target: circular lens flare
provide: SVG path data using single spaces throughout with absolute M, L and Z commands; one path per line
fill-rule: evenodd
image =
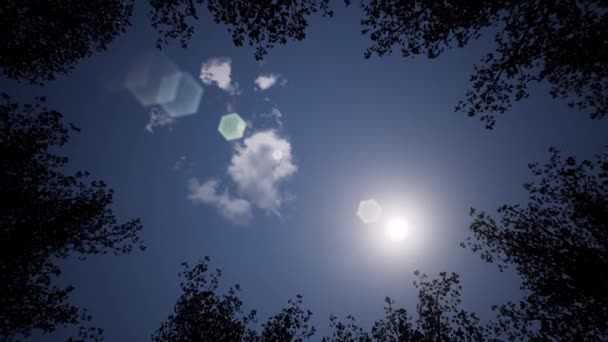
M 386 232 L 389 238 L 393 241 L 403 241 L 407 237 L 409 228 L 409 223 L 405 219 L 400 217 L 396 217 L 388 221 L 386 227 Z
M 272 156 L 275 161 L 280 161 L 283 157 L 283 152 L 280 150 L 275 150 L 272 152 Z

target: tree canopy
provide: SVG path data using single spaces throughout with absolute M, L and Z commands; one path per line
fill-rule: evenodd
M 566 100 L 570 106 L 589 113 L 593 119 L 604 118 L 608 112 L 608 4 L 605 0 L 570 1 L 470 1 L 454 0 L 435 2 L 416 0 L 365 0 L 360 2 L 365 15 L 361 22 L 363 34 L 369 36 L 372 45 L 363 53 L 366 58 L 391 54 L 396 48 L 405 58 L 423 54 L 432 59 L 451 47 L 464 47 L 484 33 L 494 32 L 494 45 L 475 68 L 471 80 L 472 87 L 454 108 L 471 116 L 479 116 L 490 130 L 496 124 L 496 114 L 504 113 L 516 102 L 529 96 L 528 87 L 535 82 L 546 81 L 550 84 L 550 96 Z M 132 14 L 133 0 L 90 2 L 66 1 L 53 3 L 33 1 L 10 1 L 2 7 L 3 14 L 0 66 L 6 76 L 16 79 L 26 79 L 34 83 L 42 83 L 69 72 L 78 60 L 96 51 L 105 50 L 109 42 L 126 29 Z M 309 18 L 316 14 L 328 17 L 334 16 L 330 0 L 248 1 L 188 0 L 149 0 L 150 7 L 148 15 L 158 34 L 157 47 L 161 48 L 174 39 L 186 47 L 195 30 L 194 26 L 203 6 L 216 23 L 226 26 L 236 46 L 247 44 L 255 48 L 255 59 L 262 59 L 273 46 L 305 39 Z
M 522 289 L 525 295 L 521 303 L 509 303 L 500 307 L 499 312 L 503 318 L 497 328 L 511 331 L 506 335 L 519 339 L 522 335 L 541 339 L 574 340 L 608 340 L 608 153 L 604 152 L 591 160 L 577 161 L 574 157 L 562 158 L 558 150 L 552 147 L 550 161 L 543 166 L 534 163 L 529 166 L 537 180 L 524 185 L 529 194 L 529 203 L 525 205 L 504 205 L 498 208 L 499 222 L 484 212 L 471 211 L 473 221 L 470 228 L 474 236 L 462 244 L 479 253 L 483 260 L 497 264 L 500 269 L 513 265 L 523 280 Z
M 343 322 L 333 315 L 329 322 L 334 334 L 326 341 L 478 341 L 496 338 L 542 340 L 608 340 L 608 151 L 590 160 L 577 161 L 574 157 L 563 158 L 555 148 L 547 165 L 529 165 L 536 181 L 523 185 L 529 196 L 528 204 L 503 205 L 497 209 L 498 218 L 472 208 L 471 238 L 462 243 L 501 270 L 513 266 L 522 278 L 523 299 L 495 306 L 499 320 L 484 326 L 476 315 L 460 308 L 459 275 L 443 273 L 433 280 L 417 273 L 418 302 L 414 318 L 387 297 L 384 318 L 375 322 L 369 331 L 360 327 L 352 315 Z M 121 223 L 112 210 L 113 194 L 102 181 L 88 181 L 88 171 L 67 174 L 68 159 L 51 152 L 67 143 L 76 126 L 65 127 L 60 113 L 46 108 L 44 97 L 22 106 L 3 93 L 0 97 L 0 291 L 0 340 L 13 340 L 30 336 L 35 329 L 47 333 L 62 325 L 79 325 L 79 339 L 100 339 L 101 331 L 87 325 L 91 318 L 86 311 L 67 302 L 73 286 L 59 287 L 53 282 L 62 273 L 57 261 L 73 255 L 122 254 L 145 248 L 139 236 L 142 227 L 139 219 Z M 496 115 L 504 113 L 516 102 L 529 97 L 529 87 L 538 82 L 548 82 L 550 97 L 567 100 L 570 106 L 600 120 L 608 114 L 608 0 L 567 1 L 362 0 L 362 34 L 371 39 L 363 57 L 386 56 L 396 51 L 406 58 L 421 55 L 435 59 L 451 48 L 464 48 L 484 34 L 492 33 L 494 44 L 474 68 L 470 88 L 455 109 L 480 118 L 490 130 L 496 124 Z M 0 67 L 6 77 L 41 85 L 71 71 L 81 59 L 103 50 L 130 25 L 134 0 L 89 1 L 8 1 L 1 6 Z M 302 341 L 313 337 L 316 331 L 299 295 L 263 324 L 257 326 L 256 311 L 243 312 L 238 285 L 221 292 L 221 271 L 209 272 L 208 257 L 192 267 L 184 263 L 182 291 L 173 312 L 152 336 L 155 341 Z M 158 35 L 156 46 L 161 49 L 175 39 L 186 48 L 203 8 L 216 23 L 226 26 L 236 46 L 249 45 L 255 49 L 255 59 L 261 59 L 275 46 L 304 39 L 311 16 L 333 17 L 331 0 L 246 1 L 194 0 L 149 0 L 148 16 Z
M 79 171 L 72 175 L 63 174 L 68 158 L 51 153 L 69 140 L 69 132 L 79 130 L 73 126 L 69 130 L 62 122 L 62 114 L 45 107 L 45 98 L 37 98 L 33 104 L 21 105 L 2 93 L 0 100 L 0 190 L 0 302 L 0 340 L 10 340 L 19 336 L 28 337 L 34 329 L 49 333 L 59 325 L 72 325 L 82 323 L 91 319 L 87 312 L 66 302 L 73 286 L 61 287 L 55 286 L 53 282 L 62 272 L 56 261 L 75 254 L 84 259 L 88 255 L 111 252 L 121 254 L 144 248 L 138 234 L 142 228 L 139 219 L 120 224 L 111 208 L 114 193 L 101 181 L 86 182 L 87 171 Z M 96 333 L 85 329 L 83 334 Z
M 302 296 L 298 295 L 294 300 L 290 300 L 287 307 L 277 314 L 271 317 L 262 326 L 261 333 L 254 325 L 256 321 L 256 310 L 244 313 L 242 309 L 242 302 L 238 296 L 240 288 L 237 284 L 221 292 L 220 281 L 222 271 L 218 269 L 212 271 L 208 270 L 210 258 L 206 257 L 192 267 L 186 263 L 182 264 L 185 270 L 180 275 L 185 279 L 180 285 L 182 292 L 178 299 L 173 312 L 154 334 L 152 338 L 156 342 L 165 341 L 174 342 L 219 341 L 303 341 L 313 336 L 316 329 L 310 325 L 309 321 L 312 315 L 310 311 L 302 309 Z
M 221 270 L 210 271 L 209 266 L 209 258 L 207 257 L 192 267 L 184 263 L 185 270 L 180 274 L 185 280 L 180 284 L 182 293 L 178 299 L 173 312 L 152 337 L 156 341 L 305 341 L 314 336 L 316 329 L 311 323 L 312 312 L 303 308 L 302 296 L 299 295 L 277 314 L 273 315 L 262 326 L 257 326 L 256 311 L 242 312 L 242 302 L 238 296 L 240 289 L 238 285 L 223 290 L 220 284 Z M 335 316 L 330 316 L 330 326 L 333 332 L 332 336 L 324 337 L 323 341 L 345 342 L 352 341 L 483 341 L 491 337 L 490 332 L 474 313 L 470 313 L 460 308 L 460 282 L 458 274 L 441 272 L 439 278 L 431 279 L 427 276 L 416 271 L 414 285 L 419 290 L 418 297 L 419 301 L 416 307 L 417 319 L 413 320 L 406 310 L 394 308 L 394 301 L 386 297 L 385 318 L 374 322 L 371 332 L 359 327 L 353 316 L 348 316 L 345 324 Z
M 360 2 L 365 15 L 361 21 L 362 33 L 369 36 L 372 45 L 363 53 L 366 58 L 390 54 L 397 48 L 405 58 L 420 55 L 435 58 L 447 49 L 454 47 L 464 47 L 484 33 L 494 32 L 494 46 L 476 67 L 471 78 L 472 87 L 455 107 L 456 111 L 464 111 L 470 116 L 479 116 L 489 130 L 496 124 L 496 114 L 503 114 L 516 102 L 529 96 L 528 87 L 534 82 L 547 81 L 551 86 L 549 94 L 555 98 L 566 99 L 571 107 L 590 112 L 591 118 L 600 119 L 608 114 L 608 9 L 608 3 L 603 0 L 571 1 L 468 1 L 454 0 L 435 2 L 416 0 L 369 0 Z M 318 12 L 325 16 L 333 16 L 329 0 L 271 1 L 240 1 L 226 2 L 210 0 L 181 0 L 167 1 L 150 0 L 152 23 L 159 33 L 158 47 L 166 44 L 169 39 L 179 38 L 184 47 L 195 30 L 190 19 L 198 19 L 197 7 L 204 3 L 216 22 L 227 26 L 235 44 L 240 47 L 245 41 L 256 48 L 255 58 L 260 59 L 275 45 L 284 44 L 289 40 L 301 40 L 305 37 L 308 17 Z
M 348 323 L 343 323 L 335 316 L 330 316 L 330 324 L 333 330 L 333 336 L 324 338 L 324 341 L 346 342 L 351 341 L 363 342 L 382 341 L 483 341 L 491 339 L 490 331 L 482 324 L 477 316 L 460 308 L 460 297 L 461 287 L 459 277 L 456 273 L 441 272 L 438 278 L 432 279 L 416 270 L 414 285 L 418 290 L 418 303 L 416 307 L 417 319 L 413 319 L 404 308 L 394 309 L 394 301 L 388 297 L 386 299 L 385 318 L 374 322 L 373 327 L 369 332 L 357 325 L 355 318 L 351 314 L 346 318 Z
M 73 0 L 55 1 L 14 0 L 4 1 L 0 9 L 0 15 L 3 19 L 0 24 L 0 67 L 5 76 L 18 80 L 25 80 L 35 84 L 41 84 L 54 79 L 61 74 L 68 74 L 77 62 L 93 53 L 105 50 L 110 42 L 130 25 L 129 21 L 132 14 L 133 0 L 105 0 L 83 1 Z
M 252 1 L 190 0 L 149 0 L 151 7 L 149 14 L 153 27 L 158 30 L 159 36 L 156 46 L 161 47 L 174 39 L 178 39 L 184 48 L 194 32 L 192 21 L 199 18 L 197 7 L 204 4 L 215 22 L 227 26 L 235 45 L 240 46 L 246 42 L 250 46 L 255 47 L 255 56 L 257 60 L 263 59 L 269 49 L 279 44 L 284 44 L 289 40 L 299 41 L 305 38 L 305 30 L 308 25 L 307 18 L 316 13 L 330 17 L 334 15 L 329 6 L 330 0 L 302 0 L 276 1 L 268 0 Z
M 496 32 L 494 36 L 495 48 L 487 53 L 471 76 L 472 88 L 457 106 L 455 110 L 465 111 L 470 116 L 480 115 L 488 128 L 495 126 L 495 113 L 504 113 L 513 103 L 529 96 L 528 87 L 532 82 L 548 81 L 551 87 L 550 95 L 555 98 L 567 99 L 570 106 L 590 112 L 592 118 L 604 118 L 608 113 L 608 8 L 608 2 L 600 0 L 572 1 L 568 0 L 550 1 L 469 1 L 453 0 L 432 2 L 419 0 L 372 0 L 362 5 L 367 17 L 362 21 L 364 34 L 369 34 L 372 44 L 365 53 L 365 57 L 389 55 L 396 47 L 405 58 L 421 54 L 433 59 L 452 46 L 464 47 L 472 40 L 479 38 L 484 28 L 491 28 Z

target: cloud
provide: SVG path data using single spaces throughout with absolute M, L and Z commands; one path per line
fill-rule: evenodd
M 282 120 L 281 120 L 283 116 L 282 112 L 276 107 L 272 107 L 274 108 L 268 113 L 262 113 L 260 116 L 264 118 L 270 119 L 274 119 L 279 126 L 282 126 Z
M 186 155 L 183 155 L 173 164 L 172 169 L 176 171 L 180 171 L 186 168 L 187 166 L 188 168 L 192 167 L 192 162 L 189 162 L 189 161 Z
M 275 74 L 266 74 L 268 75 L 261 74 L 254 81 L 257 86 L 257 88 L 263 91 L 268 89 L 275 85 L 280 76 Z M 281 82 L 282 86 L 285 83 Z
M 191 178 L 188 183 L 189 195 L 186 197 L 194 203 L 203 203 L 215 206 L 223 217 L 236 224 L 245 224 L 251 219 L 252 215 L 251 205 L 249 201 L 241 198 L 235 198 L 233 197 L 225 191 L 220 193 L 218 190 L 219 181 L 212 179 L 202 183 L 196 178 Z
M 221 89 L 233 95 L 239 95 L 238 84 L 231 80 L 231 58 L 212 58 L 202 64 L 200 78 L 205 85 L 216 85 Z
M 235 185 L 238 195 L 231 195 L 228 190 L 220 190 L 220 180 L 210 179 L 203 183 L 196 178 L 190 179 L 188 183 L 189 195 L 186 197 L 194 203 L 202 203 L 214 206 L 223 217 L 236 224 L 246 224 L 253 216 L 253 206 L 269 213 L 280 215 L 279 209 L 283 203 L 294 198 L 288 194 L 281 192 L 279 188 L 281 183 L 297 171 L 297 167 L 292 160 L 291 145 L 288 140 L 279 136 L 274 130 L 257 131 L 241 143 L 236 145 L 228 170 L 228 174 Z
M 284 196 L 279 190 L 279 184 L 297 171 L 297 166 L 292 162 L 291 145 L 286 139 L 280 137 L 272 130 L 257 132 L 245 139 L 242 144 L 236 145 L 234 154 L 228 169 L 228 173 L 237 186 L 239 192 L 258 208 L 279 215 L 280 206 L 284 200 Z
M 153 134 L 154 132 L 154 127 L 161 127 L 173 124 L 175 121 L 170 115 L 156 107 L 153 107 L 150 111 L 150 119 L 148 123 L 145 127 L 147 131 Z

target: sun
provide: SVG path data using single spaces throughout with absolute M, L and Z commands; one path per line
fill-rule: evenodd
M 405 240 L 407 238 L 409 230 L 409 222 L 402 217 L 394 217 L 387 222 L 386 227 L 386 233 L 391 240 L 397 242 Z

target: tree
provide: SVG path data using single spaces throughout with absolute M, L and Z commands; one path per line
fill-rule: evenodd
M 323 16 L 333 17 L 333 12 L 329 7 L 329 0 L 294 0 L 282 1 L 262 0 L 256 1 L 188 0 L 149 0 L 151 7 L 149 14 L 153 26 L 158 32 L 160 36 L 157 41 L 157 48 L 167 44 L 169 40 L 179 39 L 184 48 L 194 32 L 192 20 L 197 20 L 199 16 L 197 7 L 206 3 L 206 7 L 215 22 L 228 26 L 229 31 L 236 46 L 242 46 L 246 40 L 248 45 L 256 48 L 255 56 L 257 60 L 263 59 L 269 49 L 278 44 L 285 44 L 288 39 L 299 41 L 305 38 L 305 30 L 308 25 L 307 17 L 319 12 Z
M 459 309 L 461 288 L 458 274 L 441 272 L 438 279 L 429 280 L 427 276 L 416 271 L 415 274 L 417 278 L 413 285 L 419 290 L 419 301 L 416 308 L 418 318 L 414 321 L 405 308 L 395 309 L 393 300 L 386 297 L 385 318 L 375 322 L 370 333 L 357 326 L 354 316 L 348 316 L 346 324 L 338 320 L 336 316 L 330 316 L 330 325 L 334 331 L 332 337 L 324 338 L 324 341 L 346 342 L 351 341 L 365 342 L 378 341 L 483 341 L 491 339 L 490 331 L 480 324 L 479 319 L 475 314 Z
M 263 329 L 260 338 L 255 341 L 267 341 L 276 342 L 285 341 L 302 342 L 314 336 L 316 329 L 308 323 L 313 313 L 309 310 L 302 310 L 303 300 L 301 295 L 297 295 L 295 300 L 288 300 L 289 306 L 277 314 L 269 318 L 267 322 L 263 324 Z
M 238 297 L 239 285 L 229 288 L 225 294 L 219 294 L 218 288 L 222 270 L 217 269 L 214 274 L 207 276 L 209 259 L 207 257 L 192 268 L 186 263 L 181 265 L 186 269 L 179 275 L 186 280 L 180 284 L 182 292 L 175 306 L 174 313 L 170 315 L 153 336 L 154 341 L 239 341 L 246 335 L 251 333 L 246 326 L 255 319 L 255 310 L 245 315 L 242 311 L 242 302 Z
M 479 253 L 482 259 L 490 263 L 496 263 L 501 271 L 510 265 L 514 266 L 523 279 L 522 289 L 525 294 L 520 303 L 509 303 L 500 307 L 499 312 L 502 320 L 495 326 L 509 337 L 519 339 L 523 336 L 543 340 L 608 340 L 608 152 L 580 162 L 572 157 L 563 159 L 557 149 L 550 148 L 551 157 L 549 162 L 543 166 L 531 163 L 530 168 L 537 180 L 524 185 L 529 194 L 529 203 L 525 205 L 504 205 L 498 208 L 499 222 L 484 212 L 471 211 L 473 221 L 470 228 L 474 235 L 461 245 Z
M 608 22 L 608 4 L 605 0 L 513 1 L 476 1 L 369 0 L 360 2 L 366 16 L 362 21 L 362 33 L 368 35 L 372 44 L 363 54 L 367 58 L 389 54 L 397 48 L 405 58 L 423 54 L 432 59 L 453 46 L 463 47 L 480 36 L 483 30 L 494 32 L 496 48 L 485 55 L 471 77 L 472 87 L 454 108 L 471 116 L 480 115 L 487 128 L 494 128 L 497 113 L 503 114 L 516 102 L 529 96 L 528 88 L 531 83 L 545 81 L 552 85 L 549 94 L 555 98 L 566 99 L 571 107 L 590 112 L 592 119 L 605 118 L 608 112 Z M 40 83 L 70 71 L 78 60 L 91 54 L 93 50 L 102 51 L 112 39 L 125 30 L 132 12 L 133 0 L 98 1 L 83 3 L 76 1 L 50 3 L 30 1 L 10 1 L 3 9 L 1 67 L 6 76 L 16 79 L 27 79 L 34 83 Z M 199 19 L 199 7 L 204 5 L 215 21 L 228 27 L 235 45 L 255 46 L 255 59 L 262 59 L 272 47 L 305 38 L 309 18 L 317 13 L 326 18 L 334 16 L 329 0 L 248 1 L 192 0 L 149 0 L 151 7 L 148 14 L 159 36 L 156 46 L 160 48 L 177 38 L 184 48 L 195 31 L 193 21 Z
M 483 29 L 497 30 L 494 36 L 496 48 L 486 54 L 471 77 L 472 87 L 456 107 L 456 111 L 464 111 L 470 116 L 480 115 L 489 130 L 494 127 L 497 113 L 504 113 L 517 101 L 529 97 L 528 86 L 533 82 L 548 81 L 551 86 L 550 95 L 555 98 L 567 99 L 570 106 L 582 110 L 589 110 L 592 118 L 599 119 L 608 115 L 608 44 L 608 2 L 602 0 L 570 1 L 466 1 L 456 0 L 433 2 L 418 0 L 370 0 L 360 2 L 366 17 L 361 21 L 363 34 L 369 34 L 372 44 L 365 52 L 364 57 L 389 55 L 396 47 L 405 58 L 422 54 L 435 59 L 444 51 L 454 46 L 463 47 L 480 36 Z M 234 42 L 238 47 L 246 41 L 256 48 L 256 59 L 262 59 L 269 49 L 278 44 L 284 44 L 289 40 L 303 40 L 307 24 L 307 17 L 320 11 L 323 16 L 333 16 L 329 0 L 252 1 L 180 0 L 168 1 L 150 0 L 152 23 L 159 33 L 158 47 L 166 44 L 168 39 L 179 38 L 184 47 L 194 31 L 190 19 L 198 19 L 197 6 L 206 4 L 215 21 L 228 26 Z
M 473 39 L 479 38 L 482 29 L 491 27 L 497 31 L 494 37 L 496 49 L 486 54 L 471 77 L 472 89 L 467 92 L 465 100 L 460 101 L 455 110 L 466 111 L 469 116 L 480 115 L 489 130 L 495 125 L 495 113 L 504 113 L 514 102 L 528 97 L 528 84 L 545 80 L 551 85 L 550 95 L 555 98 L 568 99 L 570 106 L 583 110 L 590 109 L 592 118 L 599 119 L 608 115 L 608 17 L 608 2 L 604 0 L 572 1 L 568 0 L 548 1 L 472 1 L 372 0 L 362 4 L 366 17 L 362 22 L 364 34 L 369 34 L 372 44 L 365 53 L 365 57 L 389 54 L 397 47 L 405 58 L 422 54 L 433 59 L 452 46 L 464 47 Z
M 70 72 L 79 60 L 90 55 L 95 51 L 99 52 L 105 50 L 110 42 L 130 25 L 129 21 L 132 14 L 133 0 L 105 0 L 83 1 L 75 0 L 55 1 L 9 0 L 3 2 L 0 12 L 2 19 L 0 26 L 0 67 L 5 76 L 18 80 L 24 80 L 41 85 L 45 82 L 55 79 L 58 75 Z
M 183 263 L 184 270 L 180 275 L 186 280 L 180 284 L 182 293 L 178 299 L 173 312 L 151 338 L 155 341 L 187 342 L 220 341 L 302 341 L 314 335 L 315 329 L 308 324 L 312 313 L 302 309 L 302 296 L 298 295 L 295 300 L 289 300 L 289 306 L 270 318 L 267 322 L 263 324 L 261 334 L 252 326 L 256 321 L 256 310 L 244 313 L 242 309 L 242 302 L 238 296 L 240 289 L 238 285 L 228 288 L 223 294 L 219 289 L 222 271 L 218 269 L 209 275 L 209 258 L 205 257 L 193 267 Z
M 26 80 L 34 84 L 42 85 L 62 74 L 68 74 L 79 60 L 89 56 L 95 51 L 104 51 L 112 40 L 125 31 L 130 24 L 134 0 L 56 1 L 10 0 L 3 4 L 0 13 L 4 19 L 0 25 L 0 67 L 4 75 L 15 80 Z M 161 48 L 171 40 L 178 39 L 184 48 L 194 32 L 192 21 L 199 18 L 197 7 L 206 4 L 206 9 L 212 14 L 214 21 L 228 26 L 234 42 L 238 47 L 246 42 L 256 48 L 255 58 L 262 59 L 269 49 L 278 44 L 285 44 L 288 39 L 301 40 L 305 38 L 305 30 L 308 25 L 307 18 L 316 13 L 330 17 L 334 14 L 329 7 L 329 0 L 250 1 L 190 0 L 148 0 L 151 7 L 148 14 L 152 25 L 158 32 L 157 48 Z
M 265 341 L 276 342 L 309 340 L 315 333 L 315 328 L 310 323 L 312 312 L 302 309 L 302 296 L 298 295 L 295 300 L 290 300 L 288 306 L 262 324 L 261 331 L 255 328 L 256 312 L 243 313 L 242 302 L 238 297 L 240 289 L 238 285 L 220 291 L 221 270 L 209 271 L 209 259 L 207 256 L 193 267 L 183 263 L 185 269 L 180 275 L 185 279 L 180 285 L 183 292 L 178 299 L 173 312 L 155 333 L 152 340 L 159 342 L 166 341 L 249 341 L 254 342 Z M 347 324 L 343 323 L 335 316 L 330 316 L 330 325 L 333 330 L 333 336 L 323 338 L 323 341 L 349 342 L 394 341 L 486 341 L 493 336 L 475 314 L 460 309 L 460 282 L 458 274 L 441 272 L 439 278 L 430 280 L 427 276 L 416 271 L 414 285 L 419 291 L 419 302 L 416 308 L 418 317 L 415 322 L 405 309 L 394 309 L 394 301 L 386 297 L 385 318 L 375 322 L 370 333 L 359 327 L 352 315 L 347 317 Z
M 89 173 L 80 170 L 73 175 L 63 174 L 68 158 L 50 153 L 65 144 L 69 138 L 69 130 L 62 124 L 62 114 L 44 107 L 45 98 L 37 98 L 34 104 L 20 105 L 3 93 L 0 97 L 0 169 L 0 312 L 0 340 L 10 340 L 29 336 L 34 329 L 49 333 L 59 325 L 75 325 L 91 319 L 85 311 L 66 302 L 73 286 L 62 288 L 51 283 L 62 273 L 57 261 L 76 253 L 83 260 L 89 255 L 102 254 L 111 251 L 117 254 L 128 253 L 137 248 L 145 248 L 137 235 L 142 228 L 139 219 L 120 224 L 110 207 L 113 199 L 113 194 L 102 181 L 84 182 Z M 83 334 L 95 333 L 84 328 Z M 78 131 L 73 125 L 70 130 Z

